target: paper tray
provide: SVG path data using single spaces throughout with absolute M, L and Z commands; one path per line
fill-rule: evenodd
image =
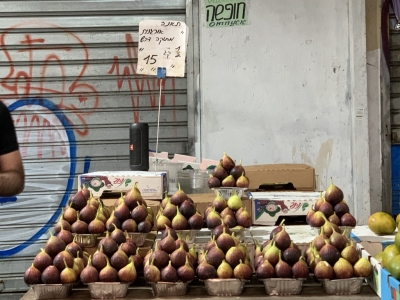
M 152 288 L 154 296 L 157 297 L 170 297 L 170 296 L 174 297 L 186 295 L 187 293 L 188 286 L 189 282 L 183 283 L 185 282 L 178 282 L 174 283 L 166 282 L 159 282 L 157 283 L 151 283 Z
M 97 234 L 79 234 L 73 233 L 73 236 L 76 237 L 76 241 L 81 244 L 85 247 L 92 247 L 96 246 L 97 242 Z
M 189 244 L 193 243 L 197 234 L 197 232 L 200 230 L 176 230 L 176 232 L 185 242 Z
M 100 299 L 104 299 L 123 298 L 126 296 L 130 283 L 110 282 L 96 282 L 94 283 L 88 283 L 89 290 L 91 295 L 91 298 Z
M 36 284 L 38 285 L 33 285 L 31 286 L 33 290 L 35 295 L 35 299 L 60 299 L 67 298 L 71 293 L 73 284 Z
M 362 284 L 366 278 L 360 277 L 356 278 L 345 279 L 327 280 L 320 280 L 324 289 L 327 294 L 338 295 L 342 295 L 359 294 L 361 290 Z
M 148 233 L 132 232 L 127 232 L 128 236 L 135 242 L 136 246 L 143 246 L 146 240 L 147 234 Z
M 214 296 L 233 296 L 242 295 L 245 283 L 245 281 L 243 280 L 237 279 L 231 278 L 233 279 L 209 279 L 204 281 L 205 286 L 208 294 Z
M 248 189 L 247 188 L 231 187 L 220 187 L 218 188 L 213 188 L 214 191 L 216 196 L 220 195 L 226 200 L 228 200 L 234 193 L 236 191 L 237 196 L 242 199 L 244 191 Z
M 265 290 L 268 295 L 294 295 L 299 294 L 302 290 L 303 279 L 280 278 L 271 278 L 269 279 L 264 279 L 260 280 L 264 283 Z
M 349 239 L 350 239 L 350 235 L 352 231 L 353 228 L 354 230 L 354 227 L 346 226 L 339 226 L 339 230 L 340 229 L 342 233 L 345 232 L 345 236 Z M 312 227 L 313 230 L 315 235 L 319 235 L 320 233 L 320 227 Z

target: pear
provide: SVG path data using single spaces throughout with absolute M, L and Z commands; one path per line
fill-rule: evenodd
M 41 282 L 41 273 L 33 264 L 25 271 L 24 276 L 24 282 L 28 285 L 40 284 Z
M 235 190 L 233 193 L 234 194 L 230 196 L 227 202 L 228 207 L 232 210 L 235 211 L 239 210 L 242 206 L 242 201 L 241 199 L 237 194 Z
M 209 188 L 211 189 L 213 188 L 217 188 L 221 186 L 221 182 L 219 178 L 212 176 L 210 173 L 210 176 L 207 182 Z
M 328 262 L 324 261 L 320 261 L 315 267 L 314 270 L 314 274 L 317 279 L 322 280 L 326 279 L 331 280 L 334 278 L 334 272 L 332 267 Z
M 91 263 L 92 258 L 93 257 L 89 256 L 89 260 L 86 266 L 82 271 L 80 274 L 80 278 L 81 282 L 85 284 L 89 283 L 98 282 L 99 278 L 99 273 L 97 269 L 93 267 Z
M 320 195 L 316 202 L 315 201 L 314 208 L 312 208 L 316 211 L 319 211 L 319 208 L 321 204 L 325 201 L 325 199 L 322 194 L 322 191 L 320 191 Z
M 124 202 L 131 211 L 136 207 L 137 207 L 138 203 L 142 204 L 143 200 L 142 196 L 141 196 L 140 192 L 137 188 L 137 186 L 138 182 L 135 182 L 134 186 L 126 193 L 124 198 Z
M 208 229 L 213 229 L 218 226 L 222 224 L 222 220 L 219 214 L 215 210 L 215 208 L 212 208 L 212 209 L 209 213 L 206 218 L 206 221 Z
M 118 273 L 116 269 L 111 266 L 109 261 L 108 258 L 106 258 L 107 262 L 106 266 L 100 271 L 99 276 L 99 281 L 102 282 L 117 282 L 119 278 L 118 277 Z
M 333 268 L 335 276 L 338 279 L 347 279 L 353 277 L 354 274 L 353 267 L 348 261 L 343 258 L 339 258 L 339 260 L 334 264 Z
M 206 257 L 207 262 L 208 262 L 216 268 L 220 265 L 225 257 L 225 255 L 223 251 L 217 246 L 219 245 L 214 245 L 216 246 L 212 248 L 207 252 Z
M 228 175 L 223 181 L 222 179 L 221 185 L 224 187 L 235 187 L 236 183 L 235 179 L 232 175 Z
M 180 183 L 178 183 L 178 190 L 171 196 L 170 201 L 173 205 L 179 206 L 180 205 L 186 200 L 188 200 L 188 196 L 186 194 L 181 188 Z
M 221 162 L 213 169 L 212 174 L 212 176 L 217 178 L 221 181 L 223 181 L 228 175 L 227 171 L 222 167 Z
M 184 266 L 182 266 L 177 270 L 178 276 L 179 279 L 183 282 L 189 282 L 193 280 L 195 276 L 195 273 L 193 269 L 190 265 L 188 259 L 188 257 L 186 257 L 186 261 Z
M 164 282 L 174 282 L 178 281 L 178 274 L 176 269 L 171 265 L 171 261 L 169 261 L 169 263 L 166 267 L 162 269 L 161 274 L 161 280 Z
M 164 195 L 165 193 L 165 195 L 163 199 L 162 200 L 160 205 L 163 210 L 168 202 L 169 204 L 170 202 L 170 198 L 168 196 L 168 191 L 165 191 Z
M 217 270 L 217 277 L 223 279 L 225 279 L 232 278 L 233 274 L 233 270 L 231 266 L 224 260 L 223 260 L 221 264 L 219 266 Z
M 297 262 L 292 266 L 293 276 L 295 278 L 300 279 L 304 279 L 308 278 L 309 275 L 309 271 L 308 266 L 306 262 L 303 257 L 300 257 L 298 262 Z
M 244 175 L 244 171 L 243 173 L 236 181 L 236 186 L 242 188 L 248 188 L 250 183 L 249 179 Z M 230 176 L 232 176 L 231 174 Z
M 235 165 L 230 171 L 230 175 L 232 175 L 235 179 L 236 181 L 241 175 L 245 175 L 245 170 L 242 165 L 242 161 L 240 158 L 240 163 Z
M 223 228 L 223 233 L 219 235 L 216 241 L 217 244 L 220 249 L 225 253 L 232 247 L 233 247 L 236 245 L 235 241 L 231 235 L 227 233 L 226 232 L 226 228 Z
M 226 253 L 225 258 L 226 262 L 233 268 L 234 268 L 239 264 L 240 260 L 244 261 L 246 254 L 241 251 L 239 247 L 235 246 L 236 247 L 231 247 Z
M 330 180 L 330 184 L 325 193 L 325 200 L 330 203 L 333 207 L 337 204 L 343 200 L 344 196 L 342 190 L 338 187 L 333 184 L 333 181 L 331 176 Z
M 275 244 L 276 242 L 274 241 L 269 249 L 265 251 L 264 258 L 270 262 L 272 266 L 275 266 L 279 261 L 279 255 L 280 251 L 278 247 L 277 248 Z
M 207 260 L 203 260 L 199 265 L 196 270 L 196 273 L 199 279 L 202 280 L 212 279 L 217 277 L 217 272 L 215 268 L 211 264 L 207 263 Z
M 360 258 L 354 265 L 353 267 L 354 271 L 354 276 L 359 277 L 368 277 L 372 274 L 373 270 L 370 262 L 365 258 Z
M 281 251 L 279 251 L 279 260 L 277 264 L 275 266 L 275 272 L 277 277 L 280 278 L 292 278 L 293 276 L 292 268 L 285 262 L 281 259 Z
M 235 268 L 234 267 L 233 274 L 236 279 L 246 280 L 250 280 L 253 272 L 251 267 L 243 263 L 241 259 L 240 262 Z
M 77 277 L 76 273 L 72 268 L 68 267 L 64 257 L 64 269 L 61 271 L 60 276 L 60 282 L 63 284 L 67 284 L 74 283 L 77 281 Z
M 286 232 L 285 225 L 284 223 L 282 226 L 282 231 L 278 232 L 275 236 L 275 245 L 282 251 L 286 250 L 290 245 L 291 244 L 291 240 L 289 234 Z
M 258 264 L 256 270 L 256 274 L 257 278 L 261 279 L 274 278 L 275 276 L 275 270 L 273 266 L 267 261 L 269 260 L 264 259 L 263 261 Z
M 228 172 L 229 172 L 235 167 L 235 163 L 232 159 L 231 157 L 230 157 L 224 152 L 223 156 L 220 162 L 221 162 L 222 167 Z
M 130 257 L 129 262 L 125 267 L 121 268 L 118 272 L 118 277 L 120 282 L 125 282 L 130 283 L 135 281 L 137 277 L 137 274 L 135 266 L 132 257 L 131 259 Z
M 176 230 L 186 230 L 188 227 L 188 223 L 187 219 L 183 216 L 179 210 L 178 206 L 177 209 L 176 207 L 177 212 L 176 216 L 172 219 L 171 226 Z

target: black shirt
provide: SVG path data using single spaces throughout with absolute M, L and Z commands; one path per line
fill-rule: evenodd
M 2 155 L 18 150 L 18 143 L 13 122 L 10 114 L 8 110 L 4 103 L 0 101 L 0 155 Z

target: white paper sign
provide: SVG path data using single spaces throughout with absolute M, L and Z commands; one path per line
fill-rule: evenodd
M 188 32 L 188 28 L 184 22 L 172 21 L 148 20 L 144 20 L 139 23 L 139 39 L 137 73 L 139 74 L 152 75 L 157 75 L 157 67 L 166 68 L 166 77 L 184 77 L 185 69 L 185 62 L 187 46 Z

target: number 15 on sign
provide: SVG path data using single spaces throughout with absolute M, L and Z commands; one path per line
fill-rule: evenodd
M 157 75 L 157 68 L 160 67 L 166 68 L 166 73 L 168 77 L 184 77 L 185 69 L 185 64 L 188 35 L 188 29 L 185 23 L 176 21 L 143 20 L 139 25 L 139 44 L 137 72 L 139 74 L 152 75 Z

